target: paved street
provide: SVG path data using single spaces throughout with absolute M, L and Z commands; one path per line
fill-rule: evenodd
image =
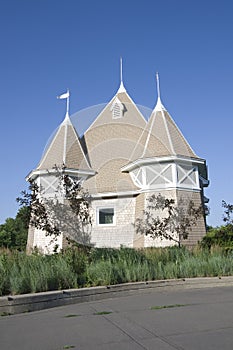
M 233 350 L 233 288 L 228 286 L 186 289 L 178 285 L 177 287 L 158 288 L 133 292 L 131 296 L 114 298 L 105 300 L 66 306 L 31 313 L 0 317 L 0 349 L 5 350 L 60 350 L 64 349 L 91 350 L 132 350 L 147 349 L 170 350 L 174 349 L 199 350 Z

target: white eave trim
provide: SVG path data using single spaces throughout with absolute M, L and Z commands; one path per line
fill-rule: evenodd
M 168 190 L 173 190 L 174 188 L 179 190 L 183 191 L 200 192 L 200 188 L 186 187 L 179 186 L 175 187 L 171 186 L 164 187 L 158 186 L 159 187 L 154 187 L 148 188 L 150 187 L 144 188 L 140 188 L 142 189 L 132 191 L 112 192 L 101 193 L 91 194 L 91 198 L 95 200 L 102 199 L 106 199 L 111 198 L 109 199 L 124 197 L 132 196 L 136 196 L 142 193 L 159 192 L 159 191 Z
M 26 181 L 37 178 L 38 176 L 45 175 L 57 174 L 57 170 L 55 169 L 47 169 L 45 170 L 34 170 L 29 173 L 26 177 Z M 72 169 L 66 168 L 63 172 L 64 174 L 73 175 L 79 175 L 94 176 L 96 173 L 96 171 L 92 170 L 84 170 L 80 169 L 76 170 L 77 169 Z
M 192 163 L 193 164 L 205 164 L 205 160 L 200 158 L 189 158 L 181 156 L 177 156 L 173 155 L 175 156 L 154 157 L 152 158 L 141 158 L 122 167 L 121 170 L 123 172 L 127 172 L 132 170 L 140 166 L 145 165 L 156 163 L 176 162 L 180 162 L 188 164 Z

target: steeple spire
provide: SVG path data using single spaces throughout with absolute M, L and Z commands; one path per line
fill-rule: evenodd
M 158 99 L 160 99 L 160 87 L 159 80 L 159 76 L 158 72 L 156 72 L 156 76 L 157 88 Z
M 156 72 L 156 76 L 157 92 L 157 101 L 156 105 L 154 109 L 155 111 L 160 110 L 165 110 L 165 109 L 161 101 L 160 94 L 160 87 L 159 74 L 160 73 Z
M 120 86 L 118 90 L 118 93 L 126 92 L 126 90 L 123 83 L 123 66 L 122 57 L 120 57 Z
M 122 61 L 122 57 L 120 57 L 120 80 L 122 84 L 123 82 L 123 70 Z

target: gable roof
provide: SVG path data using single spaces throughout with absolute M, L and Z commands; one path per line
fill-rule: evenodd
M 134 150 L 133 151 L 129 161 L 134 161 L 138 159 L 149 158 L 153 157 L 174 156 L 181 156 L 194 158 L 198 158 L 186 140 L 181 132 L 168 112 L 163 105 L 159 96 L 157 102 L 157 103 L 150 117 L 145 129 L 143 131 Z
M 41 170 L 52 169 L 55 165 L 60 166 L 65 165 L 68 169 L 87 170 L 91 170 L 90 166 L 83 151 L 79 138 L 75 129 L 72 124 L 68 114 L 67 114 L 64 120 L 58 128 L 56 133 L 49 145 L 40 162 L 36 170 Z

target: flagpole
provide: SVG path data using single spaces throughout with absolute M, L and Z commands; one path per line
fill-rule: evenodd
M 69 117 L 69 113 L 70 101 L 70 93 L 68 88 L 67 91 L 67 92 L 62 94 L 59 96 L 56 97 L 59 99 L 66 99 L 66 117 Z

